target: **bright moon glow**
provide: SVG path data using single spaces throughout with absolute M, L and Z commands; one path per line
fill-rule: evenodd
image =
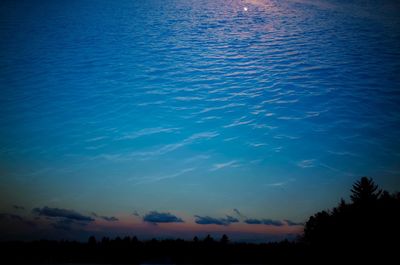
M 243 8 L 244 11 L 248 11 L 248 8 L 246 7 Z

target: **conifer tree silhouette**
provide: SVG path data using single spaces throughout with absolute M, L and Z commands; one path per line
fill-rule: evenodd
M 354 184 L 353 185 L 351 190 L 352 194 L 350 197 L 354 204 L 355 203 L 369 203 L 377 200 L 382 192 L 374 182 L 371 178 L 363 177 L 361 179 Z

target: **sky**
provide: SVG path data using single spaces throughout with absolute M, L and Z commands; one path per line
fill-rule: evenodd
M 125 1 L 0 1 L 0 239 L 85 239 L 92 234 L 98 236 L 136 235 L 140 238 L 169 238 L 227 234 L 236 241 L 258 242 L 294 238 L 302 232 L 304 222 L 315 212 L 335 206 L 341 198 L 348 200 L 351 185 L 362 176 L 370 176 L 383 188 L 392 192 L 400 190 L 400 133 L 399 129 L 400 33 L 399 4 L 394 1 L 276 1 L 270 0 L 248 1 Z

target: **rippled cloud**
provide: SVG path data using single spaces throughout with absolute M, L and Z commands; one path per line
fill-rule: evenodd
M 243 120 L 246 119 L 246 116 L 243 116 L 238 119 L 227 125 L 222 126 L 225 128 L 230 128 L 239 126 L 243 125 L 247 125 L 253 122 L 254 120 L 255 119 L 247 120 Z
M 213 107 L 209 107 L 205 108 L 199 112 L 199 114 L 206 113 L 212 111 L 218 110 L 222 110 L 230 108 L 232 108 L 246 105 L 243 103 L 230 103 L 230 104 L 219 106 Z
M 173 99 L 180 101 L 194 101 L 203 100 L 203 98 L 202 97 L 192 96 L 191 97 L 187 96 L 188 97 L 178 96 L 180 97 L 176 97 Z

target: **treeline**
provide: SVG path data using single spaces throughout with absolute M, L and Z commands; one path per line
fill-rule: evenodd
M 275 243 L 258 244 L 238 243 L 230 243 L 228 237 L 224 235 L 220 240 L 214 240 L 210 235 L 199 241 L 196 236 L 191 242 L 180 239 L 174 240 L 159 240 L 141 241 L 134 237 L 117 238 L 113 239 L 104 238 L 98 242 L 94 237 L 89 238 L 88 243 L 65 241 L 56 241 L 10 242 L 1 244 L 2 253 L 7 256 L 6 263 L 29 264 L 35 263 L 46 264 L 62 263 L 115 264 L 138 264 L 145 263 L 168 264 L 249 264 L 292 263 L 301 259 L 304 254 L 298 243 L 286 241 Z
M 7 242 L 0 243 L 1 254 L 3 263 L 11 264 L 19 263 L 30 264 L 34 263 L 43 264 L 66 263 L 131 264 L 153 263 L 164 264 L 345 264 L 395 264 L 399 263 L 400 237 L 400 193 L 391 194 L 380 189 L 371 179 L 363 177 L 352 186 L 351 193 L 351 201 L 347 202 L 342 199 L 338 206 L 332 209 L 319 212 L 309 218 L 304 227 L 304 234 L 295 242 L 284 241 L 276 243 L 254 244 L 231 242 L 226 234 L 219 239 L 214 239 L 210 236 L 200 239 L 196 237 L 191 241 L 179 240 L 159 240 L 141 241 L 134 237 L 130 237 L 110 239 L 105 237 L 97 241 L 95 237 L 90 237 L 87 243 L 63 241 Z

